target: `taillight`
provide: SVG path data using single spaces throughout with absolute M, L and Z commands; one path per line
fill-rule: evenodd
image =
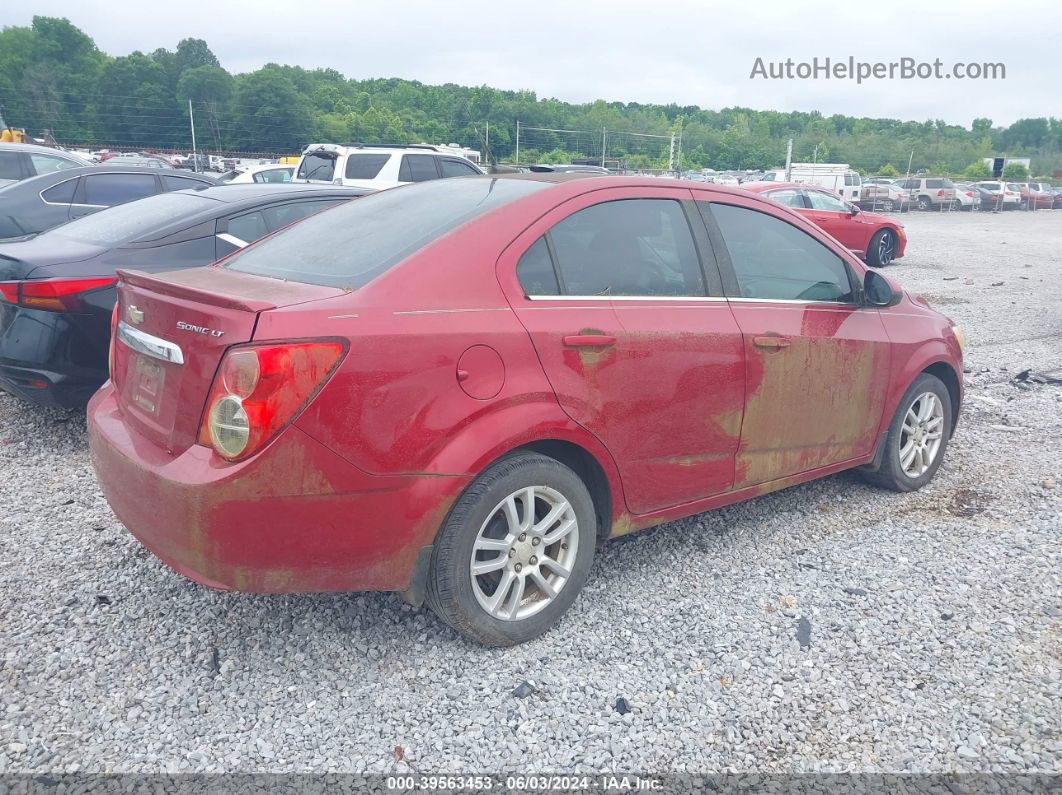
M 105 287 L 113 286 L 117 280 L 113 277 L 82 279 L 52 279 L 0 282 L 0 294 L 4 301 L 30 308 L 66 312 L 76 312 L 88 308 L 84 301 L 84 294 Z
M 118 309 L 118 303 L 117 300 L 112 310 L 110 324 L 110 333 L 108 355 L 108 367 L 109 377 L 112 382 L 114 381 L 115 367 L 115 355 L 116 333 Z
M 945 194 L 944 190 L 938 190 L 937 196 L 939 197 L 943 197 L 946 195 Z
M 213 448 L 223 459 L 236 460 L 252 455 L 293 419 L 323 385 L 342 357 L 345 345 L 337 341 L 310 342 L 241 346 L 230 349 L 222 359 L 208 397 L 199 436 L 199 443 Z

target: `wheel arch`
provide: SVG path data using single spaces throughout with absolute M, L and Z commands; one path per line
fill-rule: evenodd
M 960 377 L 953 366 L 948 362 L 941 360 L 925 366 L 918 374 L 927 373 L 933 375 L 942 381 L 948 391 L 952 417 L 951 434 L 953 435 L 959 419 L 962 397 L 962 389 Z
M 604 468 L 594 455 L 584 447 L 570 441 L 559 439 L 544 439 L 524 444 L 506 455 L 526 451 L 534 452 L 556 460 L 572 469 L 580 478 L 586 486 L 594 503 L 597 525 L 596 529 L 598 538 L 606 538 L 611 530 L 614 504 L 613 490 Z
M 409 586 L 401 592 L 402 598 L 410 604 L 419 607 L 424 601 L 433 547 L 455 504 L 480 474 L 504 458 L 523 452 L 533 452 L 556 460 L 572 469 L 586 485 L 594 505 L 597 525 L 595 529 L 599 540 L 608 537 L 612 527 L 617 506 L 623 506 L 622 490 L 617 469 L 606 448 L 587 432 L 575 425 L 576 433 L 556 433 L 538 438 L 512 440 L 508 445 L 492 448 L 491 452 L 478 460 L 472 468 L 473 479 L 466 483 L 451 499 L 433 527 L 425 529 L 418 555 L 411 572 Z M 590 447 L 600 448 L 597 455 Z M 588 438 L 579 438 L 580 432 Z

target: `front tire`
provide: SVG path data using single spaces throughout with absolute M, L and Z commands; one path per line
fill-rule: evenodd
M 884 443 L 885 449 L 880 468 L 876 471 L 862 471 L 863 477 L 871 484 L 894 491 L 907 492 L 919 489 L 931 480 L 941 465 L 948 443 L 953 425 L 952 406 L 948 390 L 942 381 L 929 373 L 921 373 L 904 393 L 891 423 Z
M 596 511 L 587 487 L 571 469 L 554 459 L 534 453 L 519 453 L 501 459 L 481 474 L 458 498 L 439 533 L 433 549 L 426 596 L 427 603 L 441 619 L 462 634 L 487 646 L 509 646 L 527 641 L 545 632 L 570 608 L 588 577 L 596 542 Z
M 892 262 L 895 257 L 897 245 L 897 239 L 895 233 L 888 229 L 881 229 L 873 235 L 867 249 L 867 264 L 874 267 L 880 267 L 885 266 Z

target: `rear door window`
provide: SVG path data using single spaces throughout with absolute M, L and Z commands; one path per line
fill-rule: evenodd
M 206 183 L 199 180 L 184 177 L 164 175 L 162 175 L 163 191 L 172 191 L 176 190 L 200 188 L 205 187 Z
M 667 199 L 632 199 L 606 202 L 580 210 L 554 226 L 549 233 L 566 294 L 582 296 L 615 295 L 638 296 L 705 296 L 705 286 L 696 249 L 686 216 L 679 201 Z
M 345 178 L 350 179 L 363 179 L 370 180 L 376 178 L 385 164 L 390 160 L 391 155 L 386 153 L 355 153 L 347 156 L 345 168 Z
M 249 243 L 265 235 L 270 231 L 262 211 L 255 211 L 228 220 L 226 232 L 230 235 L 244 242 Z
M 286 183 L 291 181 L 291 169 L 285 168 L 280 168 L 276 169 L 268 169 L 257 172 L 252 176 L 253 181 L 257 183 Z
M 517 265 L 517 276 L 526 296 L 550 296 L 560 294 L 559 285 L 553 263 L 545 236 L 536 241 L 524 254 L 520 259 Z
M 34 167 L 36 174 L 45 174 L 77 167 L 77 164 L 67 159 L 51 155 L 35 154 L 31 154 L 30 157 Z
M 45 201 L 54 204 L 68 204 L 73 201 L 74 196 L 78 181 L 78 178 L 72 178 L 53 186 L 42 192 L 42 196 Z
M 403 166 L 408 177 L 405 181 L 417 182 L 438 179 L 439 175 L 436 164 L 437 158 L 431 155 L 412 154 L 403 155 Z
M 335 199 L 337 200 L 292 202 L 263 209 L 263 214 L 270 231 L 274 231 L 315 213 L 342 203 L 343 199 Z
M 0 179 L 11 180 L 20 180 L 24 177 L 20 160 L 20 153 L 16 151 L 0 151 Z
M 446 158 L 442 158 L 439 162 L 439 166 L 442 178 L 462 176 L 475 175 L 481 173 L 469 164 L 458 160 Z
M 336 156 L 331 153 L 320 152 L 305 155 L 300 163 L 297 175 L 299 179 L 331 181 L 334 175 Z
M 743 298 L 778 300 L 850 302 L 853 296 L 847 266 L 839 256 L 810 235 L 781 219 L 767 213 L 732 205 L 713 203 L 709 211 L 720 230 Z M 701 202 L 702 212 L 708 213 L 707 204 Z
M 99 174 L 83 177 L 83 203 L 88 205 L 109 206 L 155 194 L 158 190 L 155 177 L 149 174 Z
M 943 180 L 939 179 L 926 179 L 926 189 L 939 189 L 944 187 Z

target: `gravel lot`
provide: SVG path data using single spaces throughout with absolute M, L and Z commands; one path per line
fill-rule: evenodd
M 944 466 L 931 486 L 911 496 L 876 491 L 847 473 L 605 544 L 589 583 L 567 620 L 546 637 L 512 650 L 488 650 L 466 643 L 423 610 L 412 610 L 393 595 L 258 597 L 212 592 L 180 578 L 140 547 L 115 520 L 95 483 L 86 446 L 84 414 L 38 410 L 0 393 L 0 772 L 292 770 L 418 772 L 1007 771 L 1062 772 L 1059 705 L 1062 701 L 1062 386 L 1013 384 L 1020 370 L 1062 368 L 1062 212 L 903 215 L 911 241 L 907 258 L 886 271 L 951 315 L 968 332 L 968 401 Z M 630 704 L 627 715 L 615 709 L 620 696 Z

